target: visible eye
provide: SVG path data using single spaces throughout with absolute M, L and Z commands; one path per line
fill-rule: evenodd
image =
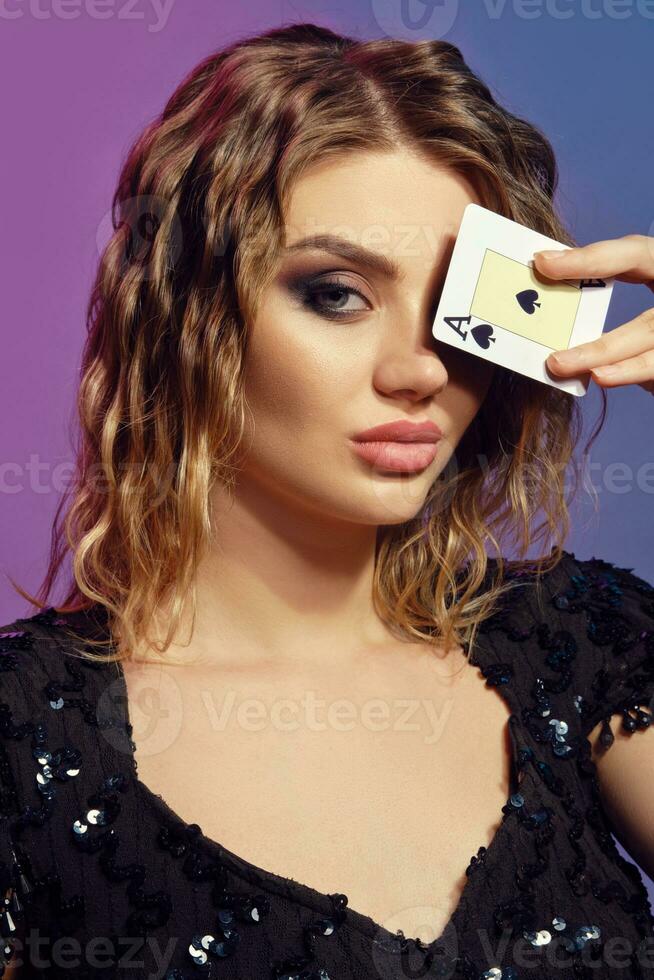
M 317 281 L 302 281 L 292 285 L 292 290 L 300 299 L 302 305 L 323 317 L 336 320 L 345 318 L 350 314 L 362 312 L 370 306 L 362 292 L 348 284 L 336 279 Z M 363 301 L 363 305 L 351 305 L 351 297 L 357 297 Z

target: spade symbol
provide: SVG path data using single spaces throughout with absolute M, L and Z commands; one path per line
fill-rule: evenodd
M 523 311 L 529 314 L 534 314 L 536 306 L 540 307 L 541 304 L 535 301 L 540 297 L 537 291 L 533 289 L 526 289 L 516 294 L 516 298 Z
M 490 345 L 490 342 L 495 342 L 496 338 L 492 336 L 493 332 L 493 327 L 488 324 L 480 324 L 472 328 L 470 332 L 477 344 L 484 349 L 488 349 Z

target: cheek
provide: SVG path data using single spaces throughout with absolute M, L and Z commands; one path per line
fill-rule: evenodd
M 497 366 L 491 362 L 483 360 L 479 358 L 472 358 L 476 362 L 473 372 L 469 377 L 469 383 L 468 387 L 471 395 L 475 400 L 479 408 L 486 396 L 491 385 L 497 369 Z
M 302 337 L 301 324 L 295 324 L 287 309 L 276 314 L 272 308 L 268 308 L 264 319 L 258 320 L 250 336 L 246 360 L 244 381 L 246 398 L 255 421 L 255 435 L 265 433 L 267 441 L 274 440 L 276 432 L 288 439 L 289 430 L 297 441 L 314 423 L 324 430 L 330 402 L 338 397 L 330 355 L 315 348 L 307 337 Z
M 447 366 L 448 370 L 448 384 L 438 401 L 449 417 L 451 424 L 451 430 L 455 442 L 462 436 L 477 414 L 491 385 L 496 369 L 493 363 L 456 350 L 456 355 Z
M 477 397 L 480 402 L 483 400 L 494 375 L 496 368 L 495 364 L 466 351 L 438 342 L 437 353 L 448 372 L 448 383 L 469 391 L 472 397 Z

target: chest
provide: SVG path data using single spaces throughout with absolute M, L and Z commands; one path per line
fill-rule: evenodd
M 481 845 L 488 846 L 497 831 L 510 790 L 509 705 L 495 688 L 487 687 L 479 669 L 467 663 L 455 684 L 443 684 L 432 668 L 345 678 L 331 675 L 275 679 L 267 677 L 182 677 L 174 668 L 148 668 L 144 673 L 125 671 L 139 779 L 187 823 L 198 823 L 205 835 L 257 867 L 308 885 L 323 893 L 344 892 L 351 906 L 391 931 L 401 928 L 407 935 L 417 935 L 427 919 L 437 935 L 450 919 L 464 888 L 466 867 Z

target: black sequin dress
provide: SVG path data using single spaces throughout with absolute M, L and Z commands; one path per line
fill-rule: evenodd
M 644 881 L 636 865 L 620 856 L 602 802 L 587 735 L 601 720 L 604 743 L 613 742 L 607 719 L 618 711 L 625 732 L 642 732 L 652 723 L 654 703 L 654 588 L 631 572 L 598 559 L 582 560 L 565 551 L 563 560 L 535 586 L 534 580 L 512 570 L 518 586 L 481 628 L 471 659 L 511 707 L 512 784 L 499 827 L 489 846 L 471 857 L 461 898 L 443 933 L 430 944 L 392 932 L 351 907 L 343 893 L 323 894 L 293 879 L 269 873 L 205 837 L 197 824 L 186 824 L 137 778 L 123 673 L 116 664 L 94 664 L 66 655 L 59 615 L 52 609 L 0 628 L 0 901 L 6 896 L 0 920 L 0 958 L 23 964 L 21 977 L 260 980 L 398 980 L 433 977 L 490 980 L 597 978 L 654 978 L 654 921 Z M 96 629 L 100 621 L 89 612 L 72 616 L 77 630 Z M 220 754 L 207 781 L 219 800 Z M 18 927 L 22 923 L 28 931 L 22 946 Z M 654 779 L 654 760 L 642 779 Z

